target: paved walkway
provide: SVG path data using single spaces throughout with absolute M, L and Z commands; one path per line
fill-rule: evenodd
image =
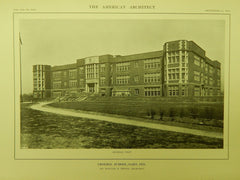
M 62 115 L 78 117 L 91 119 L 105 121 L 109 122 L 136 126 L 149 128 L 162 130 L 171 131 L 182 133 L 190 134 L 209 137 L 222 139 L 223 137 L 223 133 L 219 132 L 214 132 L 202 130 L 193 129 L 181 127 L 172 126 L 148 122 L 138 121 L 140 120 L 129 119 L 129 117 L 125 118 L 124 117 L 124 116 L 119 117 L 115 117 L 110 115 L 94 114 L 86 112 L 79 111 L 68 109 L 57 108 L 49 106 L 43 106 L 49 104 L 49 102 L 44 102 L 42 103 L 36 104 L 31 106 L 32 109 L 58 114 Z

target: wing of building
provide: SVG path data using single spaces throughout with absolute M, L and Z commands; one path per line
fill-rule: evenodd
M 76 63 L 59 66 L 41 65 L 33 65 L 33 94 L 35 98 L 59 97 L 71 94 L 75 95 L 83 93 L 95 93 L 104 96 L 145 96 L 149 97 L 156 96 L 215 96 L 220 95 L 221 71 L 221 64 L 217 61 L 213 61 L 206 56 L 206 52 L 193 41 L 180 40 L 168 42 L 163 45 L 163 50 L 138 54 L 123 56 L 119 55 L 115 56 L 111 55 L 105 55 L 89 57 L 76 60 Z

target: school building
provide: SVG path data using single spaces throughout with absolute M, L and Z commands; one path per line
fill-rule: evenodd
M 181 40 L 166 42 L 163 46 L 163 50 L 123 56 L 119 55 L 105 55 L 95 56 L 77 59 L 75 63 L 58 66 L 42 65 L 33 65 L 33 94 L 35 98 L 46 98 L 50 97 L 54 98 L 69 95 L 78 95 L 82 93 L 94 93 L 103 96 L 144 96 L 148 97 L 157 96 L 168 96 L 172 97 L 179 96 L 216 96 L 220 95 L 221 79 L 221 65 L 217 60 L 212 60 L 206 56 L 206 52 L 193 41 Z

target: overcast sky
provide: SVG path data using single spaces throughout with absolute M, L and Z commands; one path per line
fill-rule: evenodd
M 61 19 L 36 19 L 28 20 L 20 20 L 20 31 L 22 39 L 22 77 L 23 93 L 32 93 L 32 65 L 37 64 L 59 65 L 66 64 L 75 63 L 76 59 L 91 56 L 107 54 L 118 55 L 125 55 L 153 51 L 162 50 L 164 42 L 182 39 L 188 40 L 192 40 L 205 50 L 208 57 L 213 60 L 217 60 L 224 64 L 225 40 L 225 22 L 221 20 L 138 20 L 134 19 L 130 20 L 107 20 Z

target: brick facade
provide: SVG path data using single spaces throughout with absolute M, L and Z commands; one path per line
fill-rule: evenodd
M 76 95 L 83 92 L 90 93 L 95 93 L 104 96 L 191 96 L 213 96 L 220 95 L 221 75 L 221 64 L 217 61 L 213 61 L 208 58 L 204 50 L 192 41 L 179 40 L 165 43 L 162 51 L 158 51 L 131 55 L 123 56 L 104 55 L 77 59 L 76 63 L 59 66 L 51 66 L 45 65 L 41 66 L 49 70 L 43 71 L 46 75 L 45 88 L 47 91 L 51 93 L 43 96 L 34 96 L 39 98 L 64 96 L 69 94 Z M 37 65 L 33 65 L 33 72 L 36 72 Z M 35 95 L 38 91 L 34 88 Z

